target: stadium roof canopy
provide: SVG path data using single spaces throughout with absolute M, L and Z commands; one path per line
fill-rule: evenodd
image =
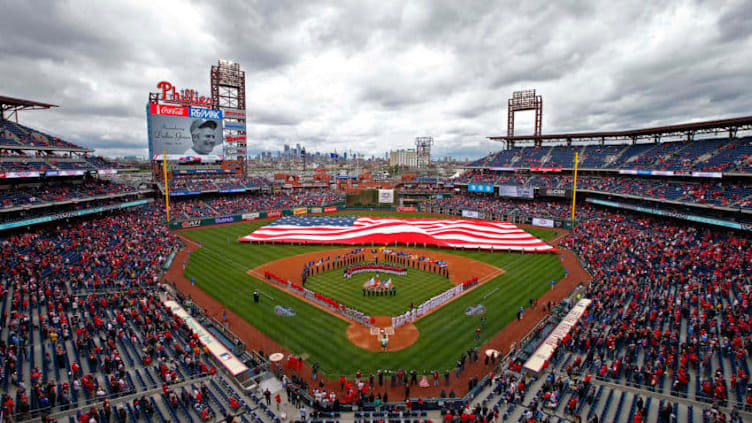
M 650 139 L 659 143 L 662 137 L 675 137 L 680 136 L 684 137 L 689 141 L 693 140 L 696 134 L 704 134 L 728 132 L 730 138 L 734 138 L 739 130 L 752 130 L 752 116 L 745 116 L 736 118 L 689 123 L 685 123 L 658 127 L 620 131 L 588 132 L 541 135 L 511 136 L 497 136 L 487 137 L 491 140 L 507 142 L 508 147 L 513 147 L 516 142 L 533 142 L 534 145 L 539 146 L 544 142 L 557 143 L 564 141 L 568 146 L 573 141 L 597 141 L 602 144 L 607 140 L 630 140 L 634 143 L 639 139 Z
M 17 111 L 24 110 L 47 109 L 60 106 L 28 100 L 21 99 L 4 96 L 0 96 L 0 119 L 6 119 L 6 111 L 10 111 L 10 115 L 16 114 Z
M 37 110 L 55 108 L 60 106 L 51 104 L 5 96 L 0 96 L 0 120 L 10 120 L 13 116 L 18 124 L 18 116 L 17 112 L 23 110 Z M 47 145 L 43 146 L 23 144 L 24 145 L 0 145 L 1 149 L 14 150 L 33 150 L 56 151 L 85 152 L 94 152 L 95 150 L 88 148 L 77 146 L 69 147 L 51 146 Z

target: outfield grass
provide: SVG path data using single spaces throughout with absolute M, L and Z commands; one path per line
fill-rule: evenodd
M 396 316 L 408 310 L 411 303 L 416 306 L 436 295 L 454 286 L 448 279 L 434 273 L 407 267 L 407 276 L 383 274 L 378 275 L 381 281 L 390 277 L 397 291 L 396 296 L 364 296 L 362 288 L 364 283 L 371 277 L 375 277 L 375 273 L 364 273 L 353 275 L 350 279 L 344 278 L 342 270 L 331 271 L 309 277 L 305 286 L 312 291 L 321 293 L 341 303 L 371 316 Z
M 308 363 L 319 362 L 322 373 L 332 376 L 343 374 L 352 375 L 358 370 L 369 373 L 379 369 L 415 369 L 419 371 L 444 370 L 452 367 L 461 353 L 470 347 L 485 342 L 514 319 L 520 306 L 528 307 L 528 298 L 538 298 L 550 288 L 550 280 L 560 280 L 565 274 L 557 254 L 524 254 L 475 251 L 455 251 L 457 255 L 488 263 L 506 270 L 504 274 L 470 292 L 417 322 L 420 338 L 413 346 L 400 351 L 383 353 L 363 350 L 350 343 L 345 336 L 348 323 L 247 274 L 247 270 L 276 259 L 309 252 L 332 249 L 327 246 L 253 245 L 237 242 L 240 237 L 269 222 L 253 222 L 236 225 L 228 225 L 196 230 L 184 233 L 204 246 L 191 255 L 185 274 L 188 279 L 194 277 L 197 285 L 244 319 L 293 352 L 304 357 Z M 464 316 L 464 308 L 480 303 L 486 306 L 487 325 L 478 344 L 474 340 L 474 331 L 479 325 L 479 316 Z M 277 316 L 273 311 L 275 304 L 293 307 L 297 313 L 294 317 Z M 536 230 L 530 233 L 548 240 L 556 234 L 552 231 Z M 263 293 L 260 304 L 253 304 L 251 294 L 255 289 Z M 410 212 L 406 217 L 420 217 Z M 430 251 L 448 251 L 435 249 L 426 249 Z

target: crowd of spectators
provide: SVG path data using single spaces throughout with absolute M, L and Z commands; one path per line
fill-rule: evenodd
M 193 192 L 214 191 L 240 189 L 258 189 L 270 186 L 270 182 L 266 180 L 259 178 L 225 177 L 226 178 L 174 178 L 169 180 L 169 188 L 171 192 L 179 192 L 184 191 Z
M 623 176 L 578 176 L 577 190 L 588 190 L 694 203 L 715 205 L 729 207 L 734 206 L 743 207 L 749 204 L 748 197 L 752 197 L 752 185 L 741 183 L 725 183 L 721 181 L 687 181 L 671 179 L 642 178 Z M 560 174 L 524 174 L 485 172 L 474 170 L 463 175 L 456 181 L 462 183 L 481 183 L 497 185 L 513 185 L 542 188 L 572 189 L 572 176 Z
M 64 141 L 59 138 L 8 120 L 0 120 L 0 145 L 39 147 L 76 148 L 80 149 L 80 146 Z
M 192 218 L 231 215 L 244 213 L 286 209 L 300 207 L 320 207 L 343 202 L 342 194 L 327 190 L 309 190 L 307 191 L 266 193 L 246 195 L 220 196 L 212 198 L 194 198 L 171 201 L 171 206 L 177 211 L 177 215 L 181 218 Z
M 673 142 L 665 142 L 660 144 L 612 145 L 606 146 L 594 145 L 539 147 L 518 147 L 497 152 L 470 163 L 471 166 L 528 168 L 533 167 L 554 167 L 573 168 L 574 152 L 579 153 L 580 166 L 587 168 L 607 169 L 636 169 L 713 172 L 752 172 L 752 137 L 738 139 L 715 139 Z
M 56 421 L 48 416 L 64 410 L 76 410 L 77 421 L 137 421 L 144 415 L 148 422 L 154 414 L 170 413 L 175 420 L 179 409 L 205 422 L 247 406 L 221 379 L 205 379 L 216 374 L 206 349 L 184 321 L 175 316 L 159 299 L 163 288 L 159 282 L 160 272 L 168 257 L 178 246 L 178 239 L 165 228 L 162 209 L 144 206 L 95 218 L 16 234 L 0 239 L 0 311 L 2 315 L 0 349 L 2 404 L 3 420 L 16 421 L 42 417 L 43 421 Z M 111 406 L 109 400 L 135 394 L 134 399 Z M 160 387 L 163 392 L 158 396 L 137 393 Z
M 105 180 L 90 180 L 79 183 L 61 182 L 46 182 L 31 184 L 10 186 L 7 190 L 0 191 L 0 208 L 22 207 L 50 202 L 77 200 L 93 197 L 138 192 L 134 187 Z
M 445 210 L 452 209 L 456 215 L 462 210 L 466 210 L 490 213 L 506 216 L 518 215 L 545 218 L 568 219 L 571 215 L 571 205 L 565 202 L 540 200 L 516 200 L 478 195 L 455 195 L 450 198 L 432 199 L 423 203 L 422 207 L 436 211 L 440 208 Z M 605 212 L 586 203 L 582 203 L 577 206 L 577 219 L 588 219 L 604 215 Z
M 71 170 L 94 171 L 101 169 L 114 169 L 124 167 L 116 162 L 110 162 L 100 158 L 93 159 L 84 157 L 69 159 L 61 159 L 57 157 L 34 157 L 27 155 L 10 154 L 4 155 L 0 162 L 0 171 L 15 172 L 33 171 L 42 172 L 61 170 Z
M 688 226 L 669 221 L 630 215 L 615 214 L 604 218 L 582 222 L 565 240 L 563 245 L 575 251 L 594 277 L 584 296 L 593 300 L 587 313 L 562 341 L 555 360 L 559 369 L 571 375 L 587 375 L 716 404 L 752 407 L 752 385 L 748 384 L 752 346 L 752 243 L 749 238 L 738 234 Z
M 615 193 L 670 200 L 703 204 L 710 204 L 724 206 L 740 205 L 744 198 L 752 195 L 752 185 L 738 184 L 724 184 L 720 182 L 709 183 L 705 182 L 685 182 L 685 181 L 612 177 L 584 177 L 578 179 L 578 189 Z

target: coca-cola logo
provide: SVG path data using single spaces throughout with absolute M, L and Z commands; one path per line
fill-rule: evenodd
M 183 116 L 185 115 L 184 110 L 185 109 L 180 107 L 164 106 L 159 106 L 159 112 L 157 113 L 164 115 Z
M 267 217 L 270 218 L 279 217 L 282 215 L 282 211 L 277 210 L 275 211 L 271 211 L 267 212 Z
M 150 113 L 158 115 L 179 116 L 188 116 L 188 108 L 176 106 L 159 105 L 155 104 L 150 104 Z

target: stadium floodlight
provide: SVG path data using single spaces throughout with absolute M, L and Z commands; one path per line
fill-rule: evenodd
M 536 90 L 513 91 L 513 96 L 508 101 L 507 137 L 514 137 L 514 116 L 517 111 L 524 111 L 533 110 L 535 113 L 535 119 L 534 136 L 539 137 L 542 133 L 542 118 L 543 114 L 542 109 L 543 105 L 542 96 L 536 94 Z

